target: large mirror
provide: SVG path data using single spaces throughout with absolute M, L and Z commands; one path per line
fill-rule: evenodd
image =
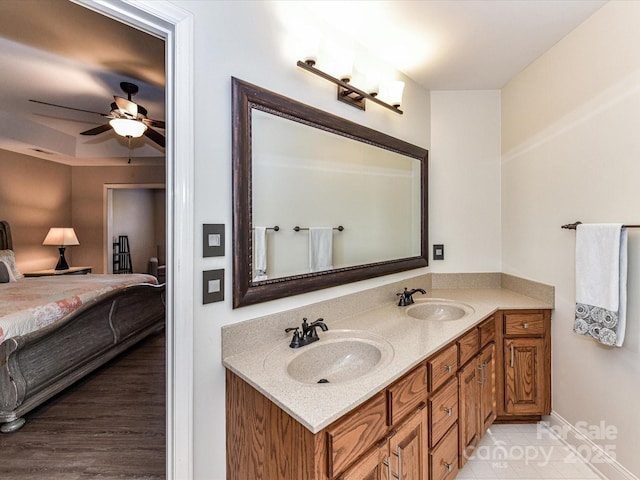
M 238 307 L 427 265 L 427 151 L 421 148 L 234 78 L 232 82 L 233 114 L 233 245 L 234 253 L 233 306 Z

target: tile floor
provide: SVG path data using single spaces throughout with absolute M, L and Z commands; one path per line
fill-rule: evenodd
M 465 466 L 455 479 L 472 480 L 520 480 L 525 479 L 538 480 L 542 479 L 549 480 L 599 480 L 603 478 L 592 470 L 584 460 L 563 443 L 548 429 L 541 424 L 529 424 L 525 425 L 494 425 L 482 440 Z

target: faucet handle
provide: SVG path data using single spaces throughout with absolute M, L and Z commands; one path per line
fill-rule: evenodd
M 301 346 L 300 340 L 299 327 L 292 327 L 284 329 L 287 334 L 288 333 L 292 331 L 294 332 L 293 335 L 290 345 L 291 348 L 297 348 Z

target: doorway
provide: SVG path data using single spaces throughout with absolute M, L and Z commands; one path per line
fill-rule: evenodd
M 166 264 L 166 190 L 165 185 L 157 184 L 105 184 L 106 227 L 104 269 L 108 273 L 117 273 L 118 267 L 114 267 L 115 256 L 114 247 L 118 250 L 119 238 L 126 235 L 129 258 L 131 265 L 131 273 L 149 273 L 149 260 L 155 256 L 161 266 Z
M 150 2 L 133 5 L 123 2 L 95 0 L 75 0 L 78 4 L 165 40 L 166 50 L 166 121 L 167 144 L 166 148 L 167 242 L 167 264 L 169 269 L 167 279 L 166 311 L 167 421 L 167 479 L 192 479 L 193 437 L 193 354 L 194 243 L 193 239 L 194 217 L 194 151 L 193 138 L 194 118 L 193 79 L 194 75 L 193 56 L 194 19 L 190 13 L 175 5 L 167 2 Z M 175 318 L 180 318 L 180 326 L 176 326 Z

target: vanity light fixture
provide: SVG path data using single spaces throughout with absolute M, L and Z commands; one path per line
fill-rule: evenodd
M 297 66 L 337 85 L 337 99 L 343 102 L 365 111 L 365 102 L 367 99 L 401 115 L 404 113 L 400 108 L 402 93 L 404 86 L 404 82 L 394 82 L 390 87 L 390 92 L 395 92 L 392 96 L 392 103 L 387 103 L 377 98 L 377 89 L 368 93 L 350 84 L 350 77 L 345 77 L 340 79 L 332 76 L 315 67 L 316 62 L 315 58 L 308 58 L 303 61 L 298 61 Z

